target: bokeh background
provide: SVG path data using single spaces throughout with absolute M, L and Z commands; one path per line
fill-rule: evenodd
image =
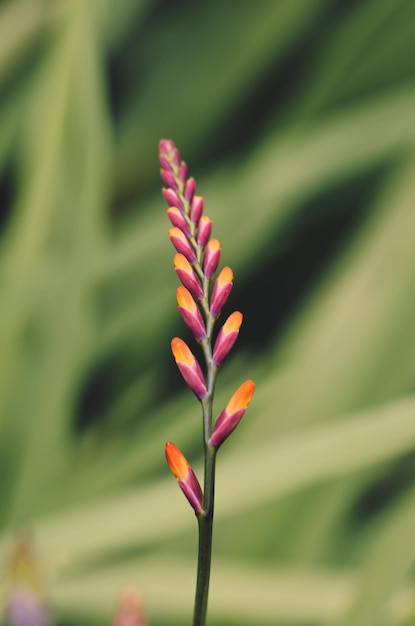
M 59 626 L 110 624 L 120 595 L 128 589 L 142 597 L 150 626 L 182 626 L 191 622 L 196 560 L 197 529 L 193 515 L 164 462 L 164 441 L 173 440 L 201 472 L 200 408 L 177 372 L 170 351 L 170 338 L 176 334 L 189 339 L 174 302 L 177 282 L 159 177 L 158 140 L 173 138 L 196 179 L 223 250 L 222 261 L 234 268 L 235 282 L 229 306 L 245 312 L 239 341 L 219 377 L 215 405 L 217 413 L 243 379 L 255 379 L 258 388 L 243 422 L 218 455 L 216 522 L 209 617 L 210 626 L 409 626 L 415 624 L 415 289 L 415 3 L 411 0 L 212 0 L 208 2 L 152 0 L 3 0 L 0 6 L 0 503 L 2 597 L 7 602 L 7 555 L 21 530 L 32 534 L 42 573 L 42 593 L 54 609 Z

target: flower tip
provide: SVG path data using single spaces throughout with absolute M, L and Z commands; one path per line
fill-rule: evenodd
M 243 320 L 243 315 L 240 311 L 236 311 L 230 315 L 226 321 L 223 327 L 225 333 L 236 332 L 234 331 L 239 331 Z
M 174 337 L 171 342 L 171 347 L 173 355 L 176 361 L 186 364 L 191 368 L 194 363 L 195 359 L 191 351 L 185 342 L 181 339 L 177 337 Z
M 226 284 L 232 282 L 234 277 L 232 269 L 228 266 L 225 266 L 222 270 L 218 276 L 218 282 L 221 287 L 222 287 Z
M 248 380 L 243 383 L 234 394 L 228 403 L 226 408 L 229 413 L 233 413 L 242 409 L 246 409 L 252 398 L 255 391 L 256 385 L 252 380 Z
M 188 289 L 183 286 L 179 286 L 176 291 L 176 296 L 177 302 L 179 307 L 182 307 L 193 311 L 196 305 L 195 304 L 192 296 Z
M 171 442 L 167 442 L 165 446 L 165 454 L 168 465 L 171 471 L 175 477 L 179 480 L 184 481 L 187 476 L 189 464 L 184 456 L 177 446 Z

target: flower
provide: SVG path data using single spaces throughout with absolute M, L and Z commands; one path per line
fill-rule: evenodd
M 249 379 L 241 385 L 231 398 L 224 409 L 219 416 L 215 424 L 209 443 L 218 448 L 233 431 L 239 423 L 242 418 L 253 395 L 255 390 L 255 383 Z
M 180 487 L 197 515 L 203 514 L 203 493 L 195 473 L 182 453 L 173 443 L 167 441 L 165 448 L 165 453 L 167 462 L 171 471 L 176 478 Z
M 202 371 L 198 362 L 185 342 L 176 336 L 172 341 L 171 344 L 172 351 L 177 365 L 184 379 L 188 385 L 196 395 L 201 400 L 207 396 L 207 389 Z

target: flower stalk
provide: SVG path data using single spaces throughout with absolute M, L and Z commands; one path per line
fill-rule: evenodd
M 193 626 L 205 626 L 206 622 L 211 564 L 214 510 L 216 454 L 219 448 L 236 427 L 242 418 L 255 390 L 255 384 L 251 381 L 244 382 L 233 395 L 216 420 L 213 419 L 213 403 L 217 374 L 237 340 L 243 317 L 239 311 L 233 312 L 227 319 L 214 340 L 214 327 L 232 290 L 233 282 L 233 273 L 230 267 L 224 267 L 215 279 L 222 253 L 221 244 L 216 238 L 211 238 L 212 220 L 204 214 L 204 201 L 202 196 L 196 195 L 196 183 L 194 178 L 188 176 L 188 169 L 174 143 L 169 140 L 161 140 L 159 146 L 159 155 L 161 166 L 161 178 L 166 187 L 161 191 L 168 205 L 167 214 L 172 226 L 169 231 L 169 237 L 175 249 L 174 266 L 177 275 L 182 284 L 176 291 L 178 311 L 200 347 L 204 358 L 204 373 L 195 355 L 182 339 L 175 337 L 171 343 L 172 352 L 178 368 L 187 384 L 201 404 L 204 458 L 204 480 L 202 489 L 194 471 L 181 451 L 171 442 L 166 443 L 166 460 L 180 487 L 197 516 L 199 536 L 197 574 L 193 620 Z

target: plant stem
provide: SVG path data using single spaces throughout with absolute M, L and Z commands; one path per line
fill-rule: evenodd
M 205 465 L 204 498 L 204 513 L 198 517 L 199 529 L 198 562 L 197 567 L 197 575 L 195 599 L 193 622 L 193 626 L 205 626 L 206 620 L 211 564 L 214 502 L 215 469 L 216 453 L 216 449 L 208 444 L 205 447 Z
M 204 486 L 203 513 L 198 517 L 199 533 L 197 575 L 193 622 L 193 626 L 205 626 L 206 622 L 211 565 L 214 507 L 215 479 L 216 453 L 217 449 L 209 443 L 212 430 L 212 420 L 213 400 L 217 370 L 212 360 L 212 350 L 211 343 L 214 321 L 210 314 L 206 297 L 205 308 L 207 331 L 207 336 L 202 346 L 207 368 L 207 381 L 208 395 L 202 403 L 203 413 L 204 465 Z M 206 295 L 208 287 L 208 282 L 205 278 L 204 289 Z

